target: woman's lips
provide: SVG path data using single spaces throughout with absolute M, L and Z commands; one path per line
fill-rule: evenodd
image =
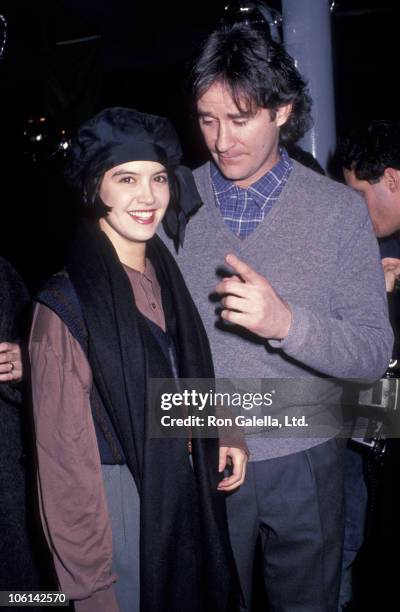
M 129 216 L 138 223 L 143 224 L 149 224 L 153 223 L 155 219 L 155 215 L 156 211 L 154 210 L 150 210 L 152 211 L 128 211 Z

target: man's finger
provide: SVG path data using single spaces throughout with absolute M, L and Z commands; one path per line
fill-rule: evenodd
M 248 295 L 250 287 L 242 282 L 233 281 L 230 279 L 225 279 L 216 286 L 215 291 L 220 294 L 228 294 L 235 295 L 239 297 L 245 297 Z
M 257 283 L 261 282 L 265 282 L 266 279 L 255 271 L 250 266 L 236 256 L 236 255 L 229 253 L 225 258 L 226 263 L 237 273 L 244 282 Z
M 227 321 L 232 324 L 241 326 L 245 327 L 249 330 L 249 323 L 252 324 L 249 320 L 249 314 L 247 313 L 236 312 L 228 309 L 223 309 L 220 314 L 221 318 Z
M 225 296 L 221 301 L 223 308 L 226 309 L 244 313 L 249 313 L 250 311 L 249 307 L 250 307 L 249 301 L 239 297 L 233 296 Z

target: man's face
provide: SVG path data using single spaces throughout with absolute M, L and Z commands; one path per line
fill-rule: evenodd
M 223 84 L 216 82 L 197 100 L 197 108 L 200 127 L 207 146 L 216 164 L 223 175 L 241 187 L 246 187 L 256 181 L 274 166 L 278 159 L 279 128 L 285 123 L 290 113 L 291 106 L 287 105 L 279 108 L 273 121 L 269 109 L 261 108 L 253 114 L 241 111 L 236 105 L 227 89 Z M 245 100 L 242 108 L 246 108 Z
M 366 180 L 361 180 L 356 177 L 354 170 L 343 169 L 346 184 L 362 194 L 366 202 L 376 236 L 379 238 L 389 236 L 400 230 L 400 191 L 398 187 L 400 180 L 400 171 L 390 169 L 389 173 L 386 169 L 384 176 L 376 183 L 371 184 Z

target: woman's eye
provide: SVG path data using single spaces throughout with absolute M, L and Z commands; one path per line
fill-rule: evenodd
M 124 183 L 130 184 L 135 182 L 134 178 L 131 176 L 130 176 L 121 177 L 121 178 L 119 182 Z
M 156 182 L 163 183 L 167 183 L 168 181 L 168 177 L 165 175 L 159 175 L 154 178 L 154 179 Z
M 204 118 L 203 116 L 202 120 L 202 124 L 207 126 L 212 125 L 213 121 L 213 119 L 208 118 Z

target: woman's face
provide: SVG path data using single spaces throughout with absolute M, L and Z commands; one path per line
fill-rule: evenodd
M 164 166 L 157 162 L 147 161 L 132 161 L 114 167 L 105 173 L 101 183 L 99 194 L 102 200 L 111 210 L 105 217 L 100 219 L 100 227 L 108 235 L 112 242 L 120 240 L 141 243 L 148 241 L 154 234 L 166 211 L 170 197 L 170 193 L 167 173 Z

